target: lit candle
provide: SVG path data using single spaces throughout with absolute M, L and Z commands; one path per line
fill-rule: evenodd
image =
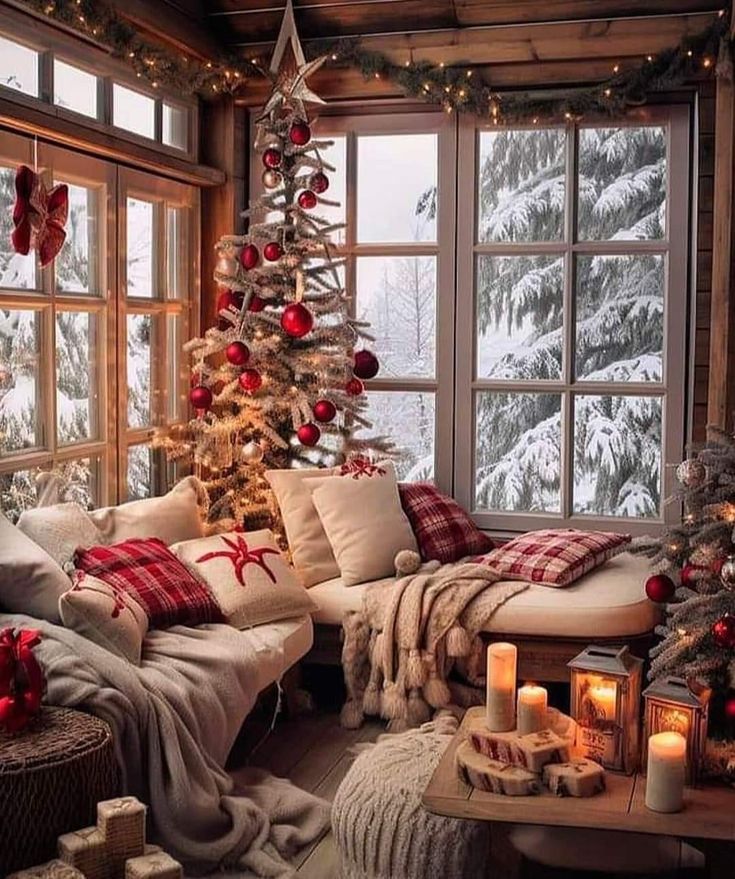
M 668 813 L 680 811 L 682 807 L 686 770 L 686 740 L 679 732 L 663 732 L 650 736 L 648 744 L 647 779 L 646 783 L 645 806 L 654 811 Z
M 501 642 L 489 645 L 487 653 L 487 697 L 486 722 L 490 731 L 501 732 L 513 730 L 515 726 L 515 700 L 517 649 L 513 644 Z
M 541 686 L 525 685 L 519 689 L 517 701 L 517 732 L 522 735 L 539 731 L 547 727 L 547 690 Z
M 589 696 L 597 710 L 599 720 L 615 720 L 616 714 L 616 687 L 615 683 L 605 682 L 598 684 L 592 684 L 589 689 Z

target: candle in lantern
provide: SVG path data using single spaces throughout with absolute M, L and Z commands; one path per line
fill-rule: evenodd
M 515 726 L 515 700 L 517 649 L 513 644 L 501 642 L 489 645 L 487 653 L 487 697 L 486 720 L 489 730 L 497 732 L 511 731 Z
M 599 720 L 614 720 L 616 715 L 616 687 L 615 683 L 607 681 L 601 681 L 598 683 L 591 683 L 588 694 L 596 710 L 596 715 Z
M 654 811 L 668 813 L 680 811 L 682 807 L 686 772 L 686 739 L 678 732 L 662 732 L 650 736 L 648 743 L 647 779 L 646 785 L 645 806 Z
M 547 727 L 547 690 L 541 686 L 525 685 L 519 689 L 517 703 L 517 727 L 518 733 L 523 735 L 539 731 Z

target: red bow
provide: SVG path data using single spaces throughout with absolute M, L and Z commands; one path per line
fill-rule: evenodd
M 29 721 L 40 709 L 45 683 L 43 672 L 32 650 L 41 640 L 40 632 L 36 630 L 20 630 L 16 633 L 11 628 L 0 631 L 0 729 L 12 733 L 22 730 Z
M 14 230 L 12 234 L 12 245 L 17 253 L 27 255 L 32 248 L 38 251 L 41 267 L 46 266 L 57 256 L 63 245 L 66 237 L 65 227 L 68 213 L 68 185 L 60 184 L 48 189 L 41 176 L 24 164 L 17 168 L 15 184 L 16 200 L 13 212 Z

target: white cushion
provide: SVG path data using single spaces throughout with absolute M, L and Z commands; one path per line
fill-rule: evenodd
M 101 531 L 104 543 L 111 544 L 134 538 L 158 538 L 168 545 L 178 542 L 202 537 L 204 532 L 197 501 L 203 488 L 197 477 L 189 476 L 179 482 L 164 496 L 129 502 L 116 506 L 90 511 L 89 516 Z
M 60 622 L 58 606 L 60 596 L 71 587 L 71 580 L 49 554 L 0 514 L 0 609 L 7 612 L 27 614 L 34 617 L 56 623 Z
M 309 480 L 307 484 L 311 489 L 313 501 L 339 567 L 341 580 L 347 586 L 390 575 L 394 570 L 394 558 L 400 550 L 418 551 L 417 542 L 409 521 L 402 509 L 394 466 L 391 462 L 382 462 L 371 471 L 362 474 L 350 472 L 341 475 Z
M 173 544 L 170 549 L 194 575 L 205 582 L 214 596 L 228 624 L 238 629 L 305 615 L 317 607 L 280 552 L 270 530 L 261 530 L 247 533 L 233 532 Z
M 303 468 L 299 469 L 270 470 L 265 473 L 279 506 L 294 566 L 303 586 L 307 587 L 339 575 L 339 568 L 313 502 L 307 481 L 338 473 L 338 469 Z
M 646 597 L 644 583 L 650 572 L 647 559 L 623 552 L 562 590 L 540 585 L 531 585 L 524 591 L 512 597 L 495 612 L 484 628 L 486 632 L 550 637 L 621 637 L 637 635 L 651 631 L 659 620 L 660 610 Z M 310 594 L 320 607 L 313 617 L 316 623 L 340 625 L 347 612 L 360 610 L 363 593 L 369 584 L 365 583 L 347 588 L 339 577 L 311 587 Z
M 70 573 L 73 569 L 73 558 L 75 550 L 79 547 L 89 548 L 103 542 L 102 534 L 86 510 L 77 503 L 69 502 L 30 509 L 23 512 L 19 518 L 17 525 L 19 529 L 41 547 L 66 571 Z

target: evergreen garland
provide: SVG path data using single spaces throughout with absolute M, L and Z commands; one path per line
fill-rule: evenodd
M 727 17 L 723 12 L 705 31 L 682 41 L 678 46 L 649 56 L 640 66 L 623 71 L 616 64 L 605 82 L 576 87 L 500 92 L 477 76 L 468 65 L 445 66 L 420 61 L 397 64 L 381 53 L 363 49 L 357 40 L 316 41 L 309 46 L 308 56 L 327 55 L 330 65 L 356 67 L 366 79 L 381 78 L 396 84 L 405 94 L 442 107 L 448 112 L 467 112 L 502 122 L 524 121 L 529 122 L 603 114 L 617 115 L 628 107 L 645 103 L 648 94 L 676 88 L 697 74 L 717 69 L 718 74 L 732 76 L 732 45 L 729 38 Z M 159 86 L 204 97 L 238 93 L 255 77 L 265 76 L 266 65 L 258 58 L 245 60 L 231 56 L 203 60 L 172 51 L 142 38 L 136 29 L 103 0 L 20 0 L 24 5 L 107 47 L 113 55 L 128 62 L 140 78 L 146 79 L 155 89 Z

